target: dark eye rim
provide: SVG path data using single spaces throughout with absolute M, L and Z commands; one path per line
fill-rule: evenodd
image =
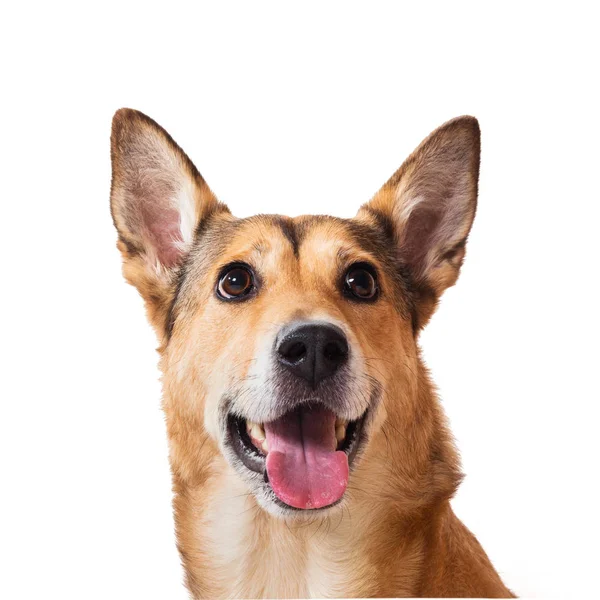
M 258 279 L 253 269 L 247 263 L 239 262 L 233 262 L 225 265 L 220 269 L 217 277 L 215 289 L 215 294 L 219 300 L 226 302 L 240 302 L 245 301 L 256 295 L 258 284 Z M 251 280 L 251 284 L 247 290 L 242 295 L 229 297 L 223 295 L 220 290 L 221 283 L 223 279 L 228 273 L 235 269 L 241 269 L 247 272 Z
M 378 300 L 380 296 L 380 288 L 377 271 L 373 265 L 367 262 L 357 262 L 351 264 L 344 269 L 342 280 L 344 296 L 353 301 L 361 303 L 372 303 Z M 375 291 L 373 295 L 369 297 L 361 297 L 356 295 L 352 290 L 348 282 L 348 277 L 351 272 L 356 270 L 363 270 L 369 273 L 373 278 L 375 285 Z

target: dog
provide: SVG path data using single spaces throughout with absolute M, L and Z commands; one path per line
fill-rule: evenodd
M 123 108 L 114 115 L 111 140 L 112 175 L 111 208 L 126 280 L 139 290 L 158 338 L 173 484 L 176 533 L 188 588 L 193 598 L 414 597 L 515 597 L 501 580 L 478 541 L 454 514 L 449 502 L 462 478 L 457 452 L 419 350 L 418 335 L 432 315 L 443 291 L 457 281 L 476 209 L 480 155 L 480 133 L 477 119 L 466 115 L 450 121 L 431 133 L 353 219 L 318 216 L 286 217 L 266 214 L 238 220 L 217 198 L 190 160 L 165 130 L 139 111 Z

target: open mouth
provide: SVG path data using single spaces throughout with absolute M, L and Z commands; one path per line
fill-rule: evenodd
M 265 481 L 271 488 L 279 502 L 288 507 L 299 509 L 317 509 L 330 506 L 340 501 L 347 487 L 350 466 L 360 445 L 362 428 L 367 413 L 353 421 L 344 421 L 320 403 L 304 404 L 274 421 L 263 423 L 254 423 L 233 414 L 228 415 L 228 425 L 231 444 L 237 457 L 247 469 L 262 474 Z

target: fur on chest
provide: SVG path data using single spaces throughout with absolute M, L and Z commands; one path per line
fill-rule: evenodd
M 394 547 L 392 552 L 373 543 L 373 537 L 368 534 L 381 528 L 380 518 L 357 508 L 353 511 L 346 507 L 323 518 L 305 518 L 296 522 L 283 521 L 265 513 L 245 490 L 232 479 L 205 498 L 201 508 L 197 504 L 193 544 L 202 554 L 203 560 L 186 566 L 195 580 L 201 583 L 202 596 L 283 598 L 312 597 L 361 597 L 409 594 L 419 555 L 411 548 Z M 182 549 L 187 556 L 199 555 L 190 547 Z
M 290 523 L 266 514 L 244 490 L 230 484 L 226 486 L 205 505 L 202 517 L 196 522 L 196 542 L 204 549 L 208 564 L 203 564 L 201 576 L 207 586 L 218 595 L 226 597 L 333 597 L 366 596 L 374 592 L 368 582 L 374 581 L 377 567 L 370 559 L 359 531 L 352 528 L 347 510 L 320 519 L 308 518 Z

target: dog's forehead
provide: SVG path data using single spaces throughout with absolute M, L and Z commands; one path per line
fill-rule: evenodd
M 253 259 L 267 267 L 283 261 L 290 261 L 308 265 L 316 262 L 322 266 L 325 261 L 336 262 L 341 259 L 370 260 L 376 261 L 384 258 L 387 248 L 379 231 L 369 225 L 353 220 L 317 215 L 300 216 L 294 218 L 276 215 L 260 215 L 235 221 L 228 231 L 222 230 L 220 234 L 222 243 L 219 262 L 228 262 L 249 260 Z

